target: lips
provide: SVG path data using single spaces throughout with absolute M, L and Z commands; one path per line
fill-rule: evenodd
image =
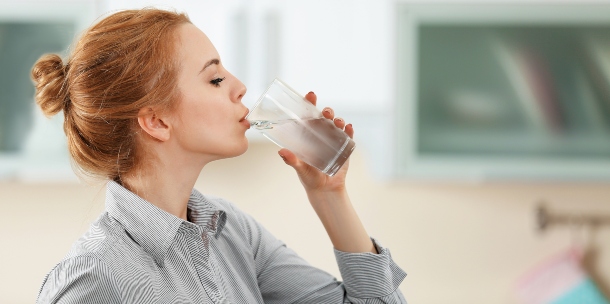
M 250 127 L 250 122 L 244 118 L 248 115 L 249 111 L 247 108 L 245 111 L 245 113 L 241 119 L 239 120 L 239 124 L 240 123 L 246 127 L 248 130 Z
M 246 116 L 248 115 L 249 111 L 247 108 L 245 111 L 245 113 L 241 119 L 238 121 L 240 122 L 244 121 Z

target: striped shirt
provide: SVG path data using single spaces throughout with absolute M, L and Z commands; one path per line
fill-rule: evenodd
M 91 226 L 88 232 L 75 243 L 69 253 L 46 277 L 36 303 L 407 303 L 397 288 L 406 275 L 392 260 L 389 250 L 372 239 L 379 253 L 348 253 L 335 250 L 335 254 L 344 282 L 340 282 L 327 273 L 310 265 L 253 219 L 230 203 L 222 199 L 203 195 L 196 190 L 192 191 L 188 205 L 188 222 L 162 210 L 111 180 L 107 185 L 106 210 Z

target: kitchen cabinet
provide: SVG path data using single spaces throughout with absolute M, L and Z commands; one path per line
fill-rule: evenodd
M 34 63 L 42 54 L 51 52 L 65 54 L 74 37 L 95 18 L 95 3 L 91 1 L 65 1 L 58 3 L 50 1 L 2 1 L 0 13 L 0 179 L 35 180 L 72 180 L 76 179 L 70 167 L 65 137 L 62 130 L 62 115 L 60 114 L 50 119 L 46 118 L 34 104 L 34 88 L 30 79 L 30 71 Z
M 402 3 L 398 5 L 397 42 L 397 84 L 395 131 L 394 177 L 416 177 L 457 179 L 562 180 L 608 180 L 610 176 L 610 92 L 607 87 L 610 83 L 610 4 L 555 3 L 491 4 L 424 4 Z

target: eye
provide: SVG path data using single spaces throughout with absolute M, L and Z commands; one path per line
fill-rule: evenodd
M 216 78 L 210 81 L 210 83 L 216 87 L 219 87 L 220 86 L 220 82 L 221 82 L 226 78 L 224 77 L 220 78 Z

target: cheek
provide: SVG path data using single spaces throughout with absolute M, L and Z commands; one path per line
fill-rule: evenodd
M 179 127 L 183 130 L 178 131 L 191 139 L 185 137 L 185 140 L 191 140 L 195 138 L 199 140 L 212 141 L 216 141 L 219 139 L 226 139 L 228 132 L 236 126 L 232 126 L 232 119 L 235 114 L 230 102 L 228 102 L 226 97 L 220 96 L 213 96 L 214 92 L 206 92 L 203 94 L 193 94 L 192 89 L 188 94 L 184 94 L 181 103 L 179 111 L 180 119 Z M 208 96 L 202 98 L 201 96 Z
M 208 104 L 207 106 L 201 105 L 187 114 L 189 117 L 189 124 L 193 130 L 197 130 L 199 136 L 204 136 L 207 138 L 216 137 L 218 136 L 223 137 L 230 125 L 230 113 L 221 107 L 213 106 L 217 104 Z

